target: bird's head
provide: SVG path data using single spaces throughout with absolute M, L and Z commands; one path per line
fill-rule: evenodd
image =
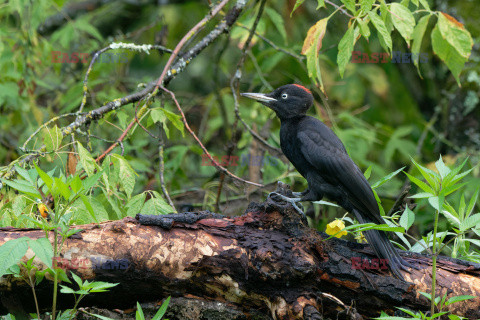
M 253 99 L 261 103 L 275 111 L 277 115 L 280 119 L 286 119 L 304 115 L 306 113 L 313 103 L 313 97 L 310 91 L 306 88 L 297 84 L 287 84 L 276 89 L 272 92 L 267 94 L 257 93 L 241 93 L 242 96 Z

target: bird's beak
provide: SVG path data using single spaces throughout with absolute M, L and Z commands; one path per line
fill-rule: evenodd
M 241 97 L 242 96 L 264 103 L 268 103 L 267 104 L 274 101 L 278 101 L 277 100 L 265 94 L 259 93 L 241 93 Z

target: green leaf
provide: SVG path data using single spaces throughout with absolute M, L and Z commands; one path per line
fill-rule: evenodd
M 474 168 L 472 168 L 466 171 L 461 173 L 462 174 L 455 175 L 449 183 L 450 184 L 454 184 L 461 180 L 463 178 L 471 172 Z
M 27 205 L 26 200 L 24 195 L 19 195 L 15 197 L 12 204 L 12 211 L 14 215 L 18 217 L 22 214 L 24 210 Z
M 443 212 L 444 203 L 445 197 L 442 195 L 438 196 L 428 198 L 428 201 L 431 206 L 435 209 L 440 212 Z M 437 235 L 438 237 L 438 234 Z
M 419 0 L 420 4 L 422 4 L 422 5 L 426 10 L 430 11 L 430 6 L 429 8 L 428 0 Z
M 407 230 L 411 227 L 415 220 L 415 214 L 406 206 L 404 211 L 401 217 L 399 222 L 402 227 L 406 230 L 409 231 Z
M 65 200 L 70 200 L 70 197 L 72 194 L 69 188 L 62 180 L 62 179 L 56 177 L 55 179 L 54 177 L 54 184 L 52 188 L 52 193 L 57 194 L 61 194 L 62 196 Z
M 166 116 L 178 130 L 182 133 L 182 137 L 184 137 L 184 124 L 181 119 L 183 118 L 181 116 L 169 111 L 165 109 L 163 110 Z
M 324 0 L 317 0 L 317 5 L 318 3 L 316 10 L 320 9 L 322 7 L 326 7 L 325 4 Z
M 340 41 L 338 47 L 337 63 L 339 67 L 340 74 L 342 78 L 346 67 L 351 58 L 354 45 L 354 34 L 353 23 L 347 31 Z
M 95 281 L 88 285 L 89 288 L 91 288 L 90 292 L 95 293 L 108 291 L 107 289 L 117 286 L 120 283 L 111 283 L 107 282 Z
M 404 6 L 398 3 L 390 3 L 391 16 L 392 20 L 395 27 L 403 37 L 407 43 L 408 47 L 410 47 L 410 42 L 411 38 L 414 28 L 415 24 L 415 20 L 410 10 Z
M 95 161 L 89 152 L 83 146 L 79 141 L 77 144 L 78 153 L 80 162 L 83 168 L 89 177 L 90 176 L 94 173 L 94 172 L 96 165 Z
M 275 26 L 282 37 L 285 43 L 287 42 L 287 33 L 285 27 L 285 23 L 282 16 L 275 10 L 271 8 L 267 7 L 266 9 L 265 7 L 265 11 Z
M 355 226 L 361 226 L 360 228 L 356 228 L 355 231 L 357 232 L 361 232 L 369 230 L 378 230 L 392 232 L 399 232 L 404 233 L 405 229 L 402 227 L 392 227 L 385 224 L 377 225 L 379 224 L 371 224 L 367 223 L 369 224 L 364 224 L 367 226 L 362 226 L 362 224 Z M 348 229 L 350 227 L 348 227 L 344 229 Z
M 383 39 L 383 45 L 382 42 L 381 43 L 383 47 L 384 43 L 384 49 L 391 54 L 392 52 L 392 41 L 390 33 L 387 29 L 385 23 L 375 12 L 371 11 L 368 14 L 372 22 L 379 34 L 379 38 Z
M 154 204 L 155 210 L 157 213 L 158 214 L 168 214 L 174 212 L 173 208 L 165 202 L 162 198 L 158 197 L 154 197 L 156 198 L 152 198 Z
M 439 173 L 441 178 L 443 179 L 449 174 L 451 170 L 445 165 L 441 156 L 440 154 L 439 160 L 436 161 L 435 165 Z
M 385 22 L 388 15 L 390 15 L 389 9 L 388 8 L 385 2 L 385 0 L 380 0 L 380 14 L 383 21 Z
M 144 313 L 143 315 L 143 311 L 138 301 L 137 303 L 136 320 L 144 320 L 145 318 Z
M 68 184 L 71 188 L 73 193 L 76 194 L 77 194 L 84 189 L 83 188 L 82 182 L 79 176 L 77 175 L 76 174 L 73 178 L 68 181 Z
M 54 182 L 53 178 L 41 169 L 34 163 L 35 168 L 39 176 L 48 188 L 50 190 L 52 189 L 53 183 Z
M 29 185 L 26 181 L 21 180 L 11 181 L 3 179 L 0 179 L 3 183 L 23 193 L 34 197 L 40 199 L 42 199 L 41 195 L 38 190 Z
M 33 186 L 35 186 L 35 182 L 32 178 L 28 173 L 28 171 L 23 168 L 18 166 L 19 165 L 16 165 L 14 166 L 17 173 Z
M 94 197 L 90 197 L 90 203 L 92 207 L 95 214 L 96 220 L 100 221 L 104 221 L 114 218 L 109 216 L 109 214 L 105 208 L 103 203 L 98 200 Z
M 370 166 L 365 170 L 364 175 L 367 180 L 370 178 L 372 169 L 372 166 Z
M 370 34 L 370 30 L 368 26 L 369 20 L 368 18 L 363 18 L 365 19 L 359 19 L 357 20 L 359 25 L 360 32 L 364 38 L 368 39 L 371 33 Z
M 341 1 L 350 12 L 352 12 L 352 13 L 354 16 L 356 12 L 355 5 L 355 0 L 341 0 Z
M 165 113 L 163 112 L 163 108 L 158 107 L 160 108 L 155 108 L 151 110 L 150 115 L 154 123 L 155 123 L 159 122 L 163 124 L 163 128 L 165 132 L 167 139 L 169 139 L 169 130 L 167 125 L 166 124 L 166 118 L 167 120 Z
M 438 15 L 438 21 L 437 25 L 440 33 L 445 40 L 449 42 L 452 47 L 456 49 L 459 54 L 467 60 L 470 56 L 473 45 L 473 40 L 469 32 L 465 29 L 463 25 L 454 18 L 447 14 L 440 12 Z
M 20 259 L 25 255 L 28 249 L 28 243 L 29 237 L 22 237 L 17 239 L 6 241 L 0 248 L 0 277 L 3 276 L 10 267 L 19 263 Z
M 446 217 L 450 224 L 451 223 L 454 227 L 459 228 L 460 224 L 460 220 L 451 212 L 446 210 L 443 210 L 442 214 Z
M 369 12 L 372 8 L 372 7 L 375 2 L 375 0 L 360 0 L 360 8 L 361 12 L 365 13 Z
M 100 170 L 92 176 L 89 177 L 82 182 L 84 190 L 88 190 L 94 186 L 102 175 L 103 174 L 103 170 Z
M 82 280 L 79 276 L 72 272 L 71 271 L 71 275 L 73 279 L 78 285 L 81 290 L 83 286 L 83 282 Z
M 95 213 L 91 204 L 88 197 L 84 195 L 80 195 L 80 197 L 87 210 L 90 214 L 90 215 L 97 224 L 98 222 L 98 221 L 96 217 Z
M 475 296 L 467 295 L 459 295 L 461 296 L 456 296 L 449 298 L 445 304 L 445 306 L 447 306 L 454 303 L 471 299 L 475 299 L 476 298 Z
M 164 200 L 160 198 L 155 197 L 150 199 L 144 204 L 144 205 L 142 209 L 142 213 L 145 214 L 155 215 L 172 213 L 174 211 Z
M 372 189 L 375 189 L 387 182 L 389 181 L 404 169 L 406 167 L 403 167 L 385 176 L 378 181 L 376 183 L 372 185 Z
M 413 317 L 415 317 L 415 313 L 412 311 L 404 308 L 396 307 L 398 309 L 409 315 Z M 409 318 L 404 318 L 407 319 Z M 389 318 L 391 318 L 390 316 Z
M 431 35 L 432 43 L 432 47 L 435 54 L 445 63 L 452 73 L 459 86 L 460 86 L 459 76 L 468 58 L 464 58 L 447 40 L 443 38 L 439 30 L 438 23 L 433 30 Z
M 479 213 L 472 215 L 467 218 L 463 221 L 461 223 L 459 228 L 461 232 L 467 231 L 468 230 L 478 225 L 480 228 L 480 213 Z
M 134 188 L 135 183 L 135 179 L 136 173 L 130 165 L 122 156 L 113 153 L 112 157 L 115 161 L 115 165 L 119 165 L 119 180 L 120 184 L 123 188 L 129 199 L 130 198 Z
M 92 36 L 101 42 L 105 41 L 104 40 L 102 36 L 98 30 L 85 18 L 86 19 L 80 19 L 74 20 L 74 28 L 80 30 L 81 30 Z
M 127 211 L 126 215 L 131 217 L 135 217 L 137 215 L 136 214 L 140 213 L 145 202 L 146 197 L 146 193 L 141 193 L 131 198 L 126 205 Z
M 124 216 L 123 205 L 120 207 L 122 207 L 122 211 L 119 206 L 116 198 L 110 197 L 108 192 L 106 189 L 102 188 L 102 191 L 106 199 L 111 206 L 111 207 L 116 214 L 117 215 L 116 219 L 122 219 Z M 114 219 L 113 213 L 109 213 L 112 217 Z
M 297 0 L 295 4 L 293 9 L 292 10 L 290 14 L 290 16 L 291 18 L 293 14 L 297 9 L 300 5 L 302 5 L 305 0 Z
M 475 206 L 475 204 L 477 200 L 480 188 L 478 186 L 474 194 L 470 200 L 467 208 L 465 213 L 467 217 L 468 216 L 472 213 L 472 212 Z
M 416 58 L 412 60 L 417 69 L 419 74 L 420 74 L 419 63 L 420 58 L 419 57 L 420 55 L 421 45 L 428 23 L 430 17 L 429 13 L 428 15 L 423 16 L 418 22 L 413 31 L 412 36 L 413 43 L 412 44 L 412 50 L 411 48 L 412 54 L 417 57 Z
M 60 284 L 61 288 L 60 292 L 66 294 L 75 294 L 76 292 L 76 291 L 66 286 L 62 285 L 61 286 Z
M 419 164 L 412 159 L 412 161 L 416 167 L 425 179 L 430 185 L 431 186 L 437 188 L 438 186 L 439 175 L 435 172 Z
M 109 317 L 95 314 L 91 313 L 89 315 L 93 316 L 102 320 L 114 320 L 114 319 Z
M 38 258 L 50 268 L 52 268 L 53 251 L 53 247 L 48 238 L 40 238 L 35 240 L 30 238 L 28 242 L 30 247 L 35 254 L 37 258 Z
M 423 193 L 418 193 L 414 195 L 410 196 L 408 197 L 412 199 L 417 199 L 433 197 L 435 196 L 434 194 L 426 192 L 421 192 Z
M 443 180 L 444 183 L 446 184 L 450 184 L 450 183 L 460 171 L 464 166 L 466 163 L 468 159 L 469 158 L 466 158 L 461 165 L 454 167 L 450 172 Z
M 425 183 L 417 178 L 411 175 L 406 172 L 404 172 L 413 183 L 414 183 L 424 191 L 428 193 L 435 194 L 434 190 L 429 186 Z
M 465 241 L 467 241 L 479 247 L 480 247 L 480 240 L 472 239 L 465 239 Z M 478 236 L 478 233 L 477 234 Z
M 48 127 L 44 129 L 43 140 L 44 145 L 45 143 L 46 151 L 48 152 L 52 151 L 56 151 L 60 146 L 63 138 L 63 134 L 62 134 L 60 129 L 55 125 L 52 129 L 48 128 Z
M 170 300 L 171 297 L 169 296 L 162 304 L 158 311 L 157 312 L 152 319 L 153 320 L 160 320 L 164 315 L 165 314 L 169 304 Z
M 444 194 L 442 195 L 446 196 L 457 190 L 462 187 L 466 185 L 466 183 L 463 183 L 459 184 L 449 185 L 449 186 L 442 189 L 440 193 L 440 194 Z

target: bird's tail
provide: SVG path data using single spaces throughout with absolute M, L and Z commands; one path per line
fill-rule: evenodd
M 398 278 L 404 280 L 404 276 L 400 273 L 400 269 L 407 270 L 406 267 L 411 265 L 403 259 L 398 253 L 389 240 L 385 232 L 384 231 L 372 229 L 364 232 L 366 239 L 367 237 L 368 242 L 373 248 L 377 256 L 381 259 L 386 259 L 389 267 L 393 274 Z M 362 214 L 355 209 L 354 208 L 353 212 L 360 223 L 369 223 Z

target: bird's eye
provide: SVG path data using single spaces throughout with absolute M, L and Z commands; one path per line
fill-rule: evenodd
M 281 97 L 283 98 L 281 99 L 287 99 L 288 98 L 288 94 L 284 93 L 283 93 Z

